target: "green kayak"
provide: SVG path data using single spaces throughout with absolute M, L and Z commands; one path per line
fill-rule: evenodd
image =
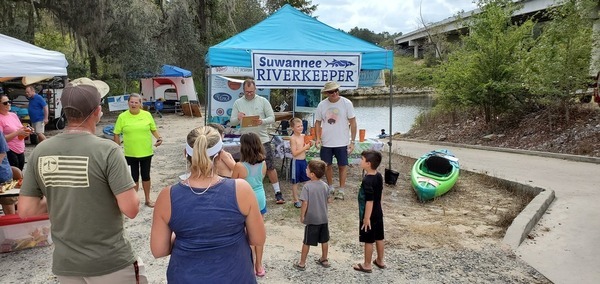
M 459 165 L 458 160 L 449 150 L 443 149 L 429 152 L 417 159 L 411 170 L 411 183 L 420 201 L 424 201 L 431 200 L 444 194 L 452 188 L 456 182 L 459 176 Z

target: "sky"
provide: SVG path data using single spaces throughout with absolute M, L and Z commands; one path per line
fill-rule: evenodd
M 420 10 L 426 23 L 436 22 L 445 19 L 454 15 L 462 10 L 467 11 L 475 9 L 476 5 L 470 0 L 312 0 L 312 4 L 318 4 L 317 10 L 313 14 L 313 16 L 318 16 L 318 20 L 326 24 L 335 28 L 341 29 L 347 32 L 354 27 L 362 28 L 366 28 L 376 33 L 388 32 L 391 34 L 401 32 L 405 34 L 422 27 L 420 16 Z

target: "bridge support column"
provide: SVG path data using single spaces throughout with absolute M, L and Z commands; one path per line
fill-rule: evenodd
M 419 58 L 419 45 L 420 44 L 416 43 L 414 45 L 414 58 L 417 59 Z

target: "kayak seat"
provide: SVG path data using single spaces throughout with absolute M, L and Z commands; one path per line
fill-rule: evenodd
M 426 168 L 427 172 L 438 175 L 443 176 L 447 175 L 451 173 L 453 168 L 451 164 L 450 165 L 450 161 L 442 157 L 436 156 L 430 156 L 430 157 L 426 159 L 424 164 Z

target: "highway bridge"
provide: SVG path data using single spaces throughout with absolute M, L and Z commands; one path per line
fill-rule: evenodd
M 430 42 L 429 34 L 434 35 L 444 34 L 447 41 L 455 41 L 459 40 L 461 35 L 468 34 L 469 30 L 468 26 L 469 20 L 472 16 L 481 12 L 479 8 L 474 10 L 465 12 L 435 23 L 426 26 L 395 38 L 394 43 L 402 50 L 412 51 L 415 58 L 421 58 L 424 46 Z M 516 2 L 522 5 L 522 8 L 516 11 L 512 17 L 515 22 L 533 17 L 540 22 L 550 20 L 543 17 L 543 12 L 550 8 L 559 6 L 562 1 L 558 0 L 521 0 Z M 596 10 L 589 14 L 595 18 L 594 29 L 594 33 L 600 33 L 600 24 L 599 9 L 600 5 L 597 5 Z M 591 66 L 600 66 L 600 47 L 596 44 L 594 48 L 593 56 Z M 590 69 L 591 74 L 596 75 L 598 67 Z

